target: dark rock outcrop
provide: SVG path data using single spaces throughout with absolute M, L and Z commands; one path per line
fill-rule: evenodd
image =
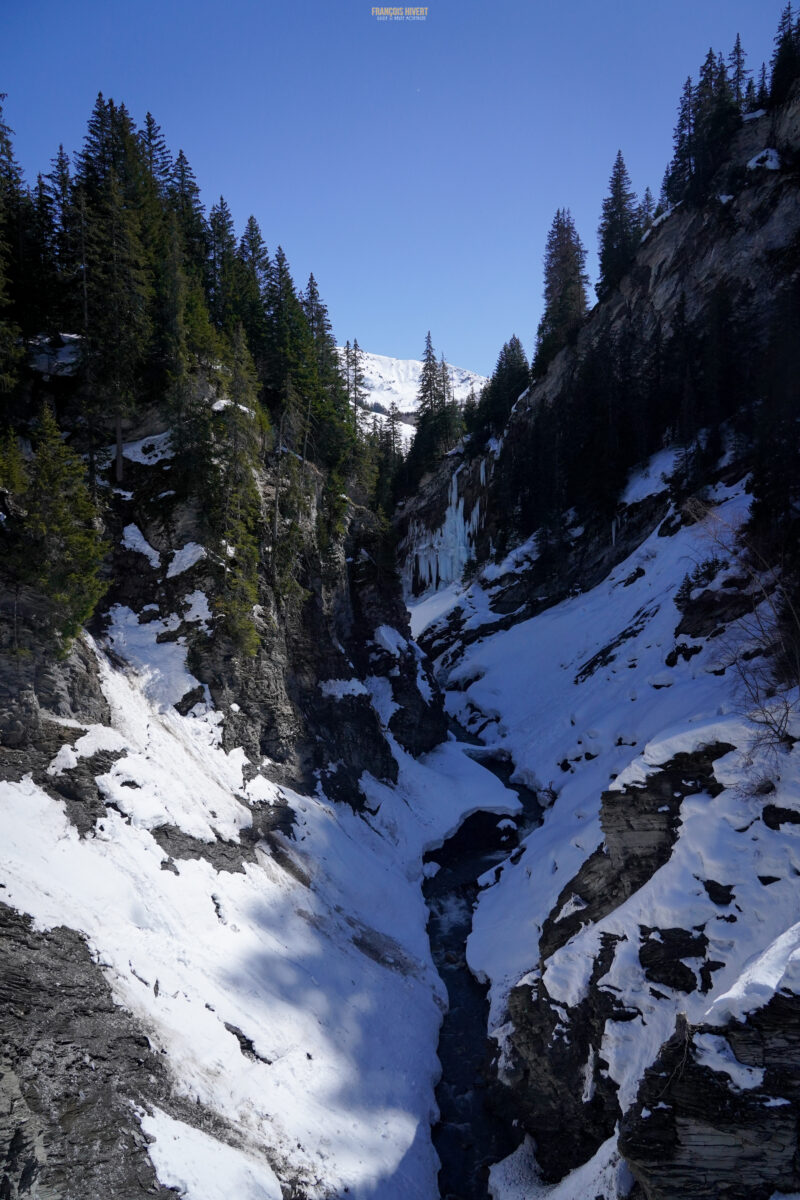
M 648 1200 L 766 1200 L 776 1192 L 795 1193 L 800 1185 L 798 1138 L 800 1131 L 800 997 L 778 993 L 766 1006 L 750 1014 L 746 1022 L 731 1022 L 723 1028 L 690 1025 L 680 1017 L 675 1030 L 642 1080 L 636 1102 L 624 1116 L 619 1145 Z M 730 1072 L 705 1065 L 696 1039 L 704 1034 L 718 1040 L 731 1059 Z M 741 1078 L 741 1069 L 751 1077 Z
M 669 859 L 677 834 L 681 804 L 686 796 L 705 792 L 713 796 L 722 790 L 713 775 L 713 762 L 733 748 L 727 743 L 718 743 L 700 749 L 691 754 L 680 753 L 649 775 L 643 784 L 632 784 L 620 790 L 603 792 L 600 819 L 605 841 L 587 860 L 574 878 L 563 889 L 553 910 L 544 923 L 540 937 L 540 952 L 544 960 L 568 941 L 582 926 L 602 919 L 647 882 Z M 577 897 L 578 904 L 568 902 Z
M 145 1196 L 171 1197 L 174 1193 L 158 1184 L 133 1107 L 168 1092 L 164 1065 L 134 1021 L 114 1003 L 106 982 L 78 933 L 61 927 L 42 934 L 33 930 L 30 921 L 0 902 L 3 969 L 0 973 L 0 1009 L 3 1015 L 3 1049 L 0 1058 L 0 1195 L 9 1200 L 34 1195 L 43 1200 L 85 1200 L 89 1197 L 135 1200 Z

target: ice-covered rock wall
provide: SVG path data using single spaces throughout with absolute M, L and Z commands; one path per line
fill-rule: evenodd
M 471 478 L 462 462 L 450 476 L 446 507 L 440 522 L 432 525 L 424 514 L 411 517 L 399 551 L 404 589 L 407 596 L 417 596 L 429 590 L 437 590 L 461 579 L 467 562 L 475 556 L 476 543 L 481 524 L 482 503 L 480 494 L 472 496 L 463 485 Z M 485 468 L 482 460 L 479 469 L 481 481 L 485 476 Z

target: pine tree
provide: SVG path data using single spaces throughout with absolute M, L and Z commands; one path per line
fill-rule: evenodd
M 728 59 L 730 84 L 737 108 L 741 111 L 745 111 L 747 86 L 752 72 L 746 68 L 746 60 L 739 33 L 737 33 L 734 47 Z
M 236 243 L 233 217 L 223 196 L 212 208 L 209 215 L 209 253 L 207 267 L 207 291 L 209 312 L 213 323 L 218 330 L 232 330 L 238 319 L 236 277 Z
M 599 299 L 604 299 L 617 287 L 632 263 L 641 235 L 641 229 L 635 194 L 631 188 L 628 174 L 621 151 L 618 151 L 611 174 L 609 196 L 603 201 L 601 222 L 598 229 L 600 274 L 596 290 Z
M 162 130 L 149 111 L 146 115 L 144 125 L 138 136 L 145 165 L 150 176 L 154 182 L 159 196 L 164 197 L 167 193 L 173 173 L 173 163 Z
M 89 216 L 87 244 L 87 329 L 89 370 L 94 396 L 114 419 L 116 436 L 116 480 L 122 481 L 122 419 L 137 401 L 140 365 L 147 347 L 150 330 L 148 286 L 135 216 L 124 204 L 121 188 L 113 170 L 104 186 L 96 211 Z
M 770 101 L 769 85 L 768 87 L 766 64 L 762 62 L 760 70 L 757 94 L 757 109 L 767 109 Z
M 30 586 L 43 594 L 49 602 L 49 619 L 52 630 L 62 641 L 72 639 L 91 614 L 107 587 L 101 576 L 104 547 L 97 525 L 97 514 L 87 486 L 86 470 L 82 461 L 64 442 L 51 410 L 46 405 L 41 415 L 35 450 L 28 472 L 28 486 L 22 497 L 22 512 L 12 523 L 10 552 L 5 557 L 6 568 L 10 567 L 17 587 Z
M 774 49 L 771 61 L 771 68 L 769 98 L 772 105 L 781 104 L 787 99 L 793 83 L 800 73 L 800 40 L 794 23 L 791 2 L 783 8 L 774 42 Z
M 173 169 L 167 192 L 168 203 L 176 215 L 184 246 L 187 272 L 199 279 L 203 279 L 208 249 L 208 231 L 198 185 L 191 167 L 183 151 L 179 150 Z
M 587 294 L 588 278 L 585 272 L 586 252 L 578 235 L 570 211 L 566 209 L 558 209 L 555 215 L 547 239 L 544 264 L 545 271 L 544 290 L 545 309 L 537 330 L 536 346 L 532 368 L 534 377 L 541 377 L 559 350 L 575 336 L 587 310 Z

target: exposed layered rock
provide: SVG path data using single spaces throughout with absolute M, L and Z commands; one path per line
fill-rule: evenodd
M 601 920 L 646 883 L 669 860 L 677 834 L 682 802 L 686 796 L 705 793 L 718 794 L 722 789 L 713 776 L 713 762 L 733 748 L 726 743 L 703 748 L 692 754 L 681 753 L 647 778 L 645 784 L 633 784 L 603 794 L 600 819 L 604 842 L 587 860 L 573 880 L 567 884 L 542 929 L 540 940 L 541 955 L 544 960 L 563 945 L 585 924 Z
M 703 1200 L 767 1200 L 777 1192 L 795 1193 L 800 1185 L 800 1165 L 797 1148 L 800 1129 L 800 1000 L 797 995 L 777 995 L 765 1006 L 750 1014 L 745 1022 L 732 1022 L 724 1027 L 690 1026 L 683 1017 L 678 1019 L 674 1033 L 644 1076 L 636 1102 L 625 1115 L 619 1144 L 648 1200 L 667 1200 L 687 1196 Z
M 173 1193 L 158 1183 L 133 1106 L 167 1093 L 165 1066 L 135 1022 L 114 1003 L 107 983 L 77 932 L 62 928 L 43 933 L 32 930 L 31 922 L 0 902 L 3 969 L 0 973 L 0 1005 L 3 1028 L 3 1051 L 0 1060 L 0 1195 L 10 1200 L 30 1195 L 45 1200 L 84 1200 L 85 1196 L 104 1195 L 127 1200 L 147 1196 L 170 1197 Z
M 583 927 L 593 925 L 625 902 L 670 859 L 684 797 L 721 791 L 713 776 L 713 762 L 732 748 L 723 744 L 676 756 L 639 785 L 604 793 L 601 814 L 604 842 L 566 886 L 542 928 L 540 938 L 541 957 L 531 982 L 526 981 L 510 991 L 508 1010 L 512 1027 L 508 1041 L 510 1052 L 503 1077 L 513 1096 L 507 1105 L 537 1141 L 537 1160 L 545 1178 L 554 1182 L 591 1157 L 612 1134 L 622 1114 L 601 1048 L 607 1021 L 628 1022 L 641 1014 L 629 1008 L 603 980 L 612 964 L 620 936 L 603 932 L 584 998 L 572 1007 L 550 997 L 544 976 L 549 958 Z M 639 956 L 648 978 L 664 985 L 694 991 L 696 974 L 681 961 L 686 957 L 704 958 L 707 942 L 703 935 L 681 930 L 658 930 L 655 942 L 649 936 L 657 931 L 642 928 Z

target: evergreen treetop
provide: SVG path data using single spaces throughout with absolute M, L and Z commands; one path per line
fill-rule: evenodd
M 535 378 L 543 375 L 551 361 L 576 333 L 587 311 L 588 305 L 587 297 L 588 277 L 585 272 L 586 252 L 578 234 L 570 210 L 565 208 L 557 210 L 548 233 L 544 261 L 544 293 L 545 309 L 537 330 L 536 346 L 532 368 Z
M 603 299 L 617 287 L 630 265 L 641 237 L 641 225 L 638 207 L 621 151 L 618 151 L 611 174 L 608 197 L 603 201 L 601 222 L 598 229 L 599 251 L 599 278 L 596 287 L 598 298 Z

